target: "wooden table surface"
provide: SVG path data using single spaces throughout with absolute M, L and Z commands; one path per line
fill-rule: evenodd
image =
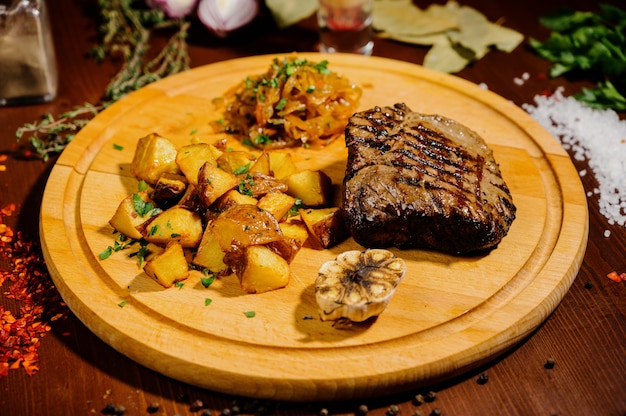
M 444 382 L 381 398 L 329 403 L 281 403 L 230 396 L 205 390 L 170 379 L 131 361 L 97 338 L 71 313 L 64 319 L 50 322 L 51 330 L 40 342 L 40 372 L 30 377 L 22 370 L 13 370 L 0 381 L 0 415 L 76 415 L 105 414 L 109 403 L 124 406 L 126 415 L 148 415 L 152 403 L 160 405 L 153 415 L 192 415 L 207 411 L 217 415 L 237 404 L 243 413 L 298 414 L 356 414 L 364 404 L 372 415 L 383 415 L 398 408 L 401 414 L 488 415 L 626 415 L 626 284 L 612 282 L 605 275 L 611 271 L 626 272 L 626 227 L 609 224 L 599 211 L 597 199 L 589 197 L 589 240 L 582 266 L 571 288 L 553 314 L 529 337 L 501 356 L 471 371 Z M 96 63 L 85 55 L 97 37 L 95 2 L 84 0 L 58 0 L 49 2 L 60 77 L 58 98 L 48 104 L 0 108 L 0 153 L 9 155 L 4 172 L 0 172 L 0 207 L 15 202 L 18 212 L 5 220 L 10 226 L 33 238 L 37 238 L 40 203 L 49 172 L 55 161 L 26 160 L 15 151 L 15 129 L 48 113 L 59 114 L 85 102 L 98 102 L 107 84 L 118 68 L 115 62 Z M 262 54 L 315 50 L 317 39 L 313 18 L 283 31 L 277 30 L 266 16 L 226 40 L 215 38 L 195 22 L 189 42 L 193 67 L 233 58 Z M 475 83 L 484 83 L 493 91 L 519 105 L 533 102 L 533 97 L 545 90 L 564 85 L 566 93 L 574 91 L 581 84 L 563 79 L 544 79 L 549 64 L 521 45 L 511 54 L 494 51 L 457 75 Z M 576 9 L 595 9 L 597 3 L 592 0 L 500 2 L 485 0 L 468 0 L 460 3 L 474 6 L 492 21 L 500 20 L 529 37 L 543 39 L 550 33 L 538 23 L 538 18 L 561 4 Z M 423 48 L 376 38 L 374 55 L 420 64 L 427 50 Z M 7 298 L 3 286 L 0 304 L 16 313 L 20 304 Z M 436 400 L 417 405 L 413 400 L 416 394 L 436 393 Z M 598 186 L 592 174 L 581 177 L 587 192 Z M 520 86 L 513 80 L 527 72 L 531 78 Z M 578 170 L 590 170 L 586 161 L 573 161 Z M 543 368 L 548 358 L 555 361 L 552 369 Z M 481 375 L 488 375 L 488 383 L 478 382 Z M 415 3 L 425 8 L 429 2 L 421 1 Z

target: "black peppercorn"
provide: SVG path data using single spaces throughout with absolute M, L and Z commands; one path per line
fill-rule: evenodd
M 432 391 L 430 391 L 426 394 L 425 399 L 428 402 L 433 402 L 436 398 L 436 392 Z
M 394 404 L 389 407 L 386 414 L 390 416 L 395 416 L 399 414 L 399 410 L 400 411 L 398 406 Z
M 442 414 L 440 409 L 436 408 L 435 408 L 431 411 L 430 416 L 440 416 Z
M 414 405 L 418 406 L 424 403 L 424 396 L 421 394 L 416 394 L 413 399 L 412 401 Z
M 203 402 L 200 400 L 194 400 L 190 405 L 190 409 L 193 413 L 194 412 L 201 410 L 204 406 Z
M 157 402 L 153 402 L 151 403 L 150 403 L 147 409 L 147 412 L 150 413 L 156 413 L 160 408 L 160 404 Z
M 487 383 L 489 379 L 489 378 L 488 374 L 484 373 L 483 373 L 478 377 L 477 382 L 478 384 L 483 385 Z
M 549 358 L 545 361 L 544 368 L 549 369 L 550 369 L 554 368 L 555 364 L 555 361 L 553 359 Z
M 358 410 L 358 414 L 361 415 L 365 415 L 367 414 L 369 410 L 367 406 L 368 405 L 363 404 L 359 406 Z
M 593 288 L 593 286 L 592 282 L 588 281 L 584 284 L 585 289 L 589 289 Z

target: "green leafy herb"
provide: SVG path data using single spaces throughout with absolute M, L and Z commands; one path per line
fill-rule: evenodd
M 138 191 L 140 192 L 144 191 L 148 189 L 148 185 L 144 180 L 140 180 L 138 184 Z
M 175 283 L 175 287 L 176 287 L 180 289 L 182 289 L 184 287 L 184 283 L 179 281 L 178 281 L 176 282 Z
M 120 151 L 123 150 L 123 146 L 117 144 L 113 144 L 113 148 L 116 150 Z
M 207 277 L 202 277 L 201 280 L 201 284 L 204 286 L 202 287 L 208 288 L 214 281 L 216 277 L 216 275 L 214 274 L 212 274 Z
M 250 168 L 250 163 L 248 163 L 248 164 L 240 166 L 235 169 L 233 173 L 236 175 L 243 174 L 248 172 Z
M 154 209 L 154 205 L 150 202 L 144 201 L 139 194 L 135 193 L 132 196 L 133 205 L 136 212 L 142 217 L 144 216 Z
M 540 18 L 542 24 L 552 30 L 549 38 L 543 42 L 529 38 L 529 43 L 538 55 L 552 62 L 550 77 L 556 77 L 568 74 L 583 76 L 597 83 L 596 87 L 591 89 L 584 88 L 575 98 L 595 108 L 611 108 L 618 111 L 626 110 L 626 11 L 607 4 L 600 4 L 598 12 L 576 11 L 561 9 Z
M 252 318 L 256 316 L 256 312 L 255 311 L 251 311 L 247 310 L 249 311 L 244 311 L 244 315 L 248 318 Z
M 98 255 L 101 260 L 104 260 L 108 258 L 112 255 L 113 251 L 113 247 L 109 246 L 107 248 Z
M 100 19 L 101 42 L 89 52 L 98 62 L 107 58 L 124 62 L 107 87 L 101 102 L 97 104 L 85 103 L 55 117 L 50 114 L 45 115 L 41 120 L 25 124 L 16 131 L 17 141 L 26 137 L 37 155 L 45 161 L 52 155 L 61 152 L 71 141 L 79 130 L 100 112 L 129 93 L 157 80 L 189 69 L 189 58 L 186 39 L 190 22 L 180 19 L 168 19 L 160 8 L 148 9 L 140 2 L 125 0 L 98 0 L 98 6 Z M 173 28 L 176 30 L 158 53 L 148 55 L 151 37 L 154 31 L 161 30 L 167 31 Z
M 120 306 L 118 307 L 123 308 L 125 305 L 126 307 L 127 302 L 126 301 L 122 301 L 116 306 Z
M 204 302 L 205 306 L 209 306 L 212 302 L 212 299 L 210 298 L 205 298 L 205 301 Z
M 276 105 L 275 107 L 277 110 L 281 110 L 284 109 L 287 103 L 287 99 L 283 97 L 279 101 Z

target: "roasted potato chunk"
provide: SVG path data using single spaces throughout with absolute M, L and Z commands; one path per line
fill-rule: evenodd
M 271 175 L 270 162 L 269 154 L 267 152 L 263 152 L 254 162 L 249 169 L 249 173 L 259 173 L 265 175 Z
M 264 195 L 258 202 L 257 206 L 262 209 L 272 214 L 278 221 L 282 221 L 291 208 L 296 204 L 296 199 L 282 192 L 271 192 Z
M 303 170 L 294 173 L 283 179 L 288 187 L 287 193 L 292 196 L 301 200 L 303 205 L 310 206 L 322 206 L 330 203 L 332 199 L 332 182 L 329 176 L 321 171 Z
M 217 166 L 207 161 L 201 168 L 198 175 L 198 180 L 197 191 L 200 202 L 207 208 L 228 191 L 236 187 L 239 182 L 238 178 L 234 175 L 217 167 Z
M 282 179 L 296 172 L 297 170 L 296 166 L 292 159 L 291 154 L 283 152 L 273 152 L 269 153 L 270 165 L 270 169 L 274 177 L 278 179 Z
M 340 207 L 328 207 L 330 208 L 308 209 L 299 209 L 300 215 L 306 225 L 310 235 L 311 247 L 318 249 L 324 249 L 335 245 L 347 238 L 348 233 L 343 220 Z
M 123 199 L 113 216 L 108 223 L 116 230 L 122 234 L 132 239 L 138 239 L 142 238 L 142 234 L 137 228 L 149 220 L 157 211 L 155 203 L 150 199 L 147 191 L 143 191 L 132 194 L 124 199 Z
M 242 151 L 232 151 L 228 152 L 224 152 L 217 160 L 217 166 L 221 169 L 228 172 L 236 175 L 239 173 L 248 172 L 250 168 L 255 162 L 255 158 L 250 153 Z
M 181 206 L 174 206 L 158 214 L 145 223 L 140 226 L 140 231 L 146 241 L 156 244 L 165 245 L 172 241 L 177 241 L 184 247 L 196 247 L 201 240 L 203 233 L 203 228 L 201 218 L 198 213 L 189 210 Z
M 155 203 L 162 207 L 175 205 L 185 193 L 188 185 L 187 180 L 183 175 L 171 173 L 164 173 L 159 178 L 154 186 L 154 190 L 151 196 Z
M 275 241 L 281 240 L 283 237 L 280 227 L 276 219 L 269 213 L 260 209 L 255 205 L 237 205 L 225 211 L 212 221 L 212 228 L 217 237 L 224 252 L 231 252 L 235 250 L 244 248 L 251 245 L 260 245 L 269 243 Z
M 253 245 L 244 249 L 241 257 L 240 267 L 236 269 L 236 274 L 240 282 L 241 288 L 248 293 L 261 293 L 285 287 L 289 283 L 290 277 L 290 270 L 287 261 L 269 248 L 263 245 Z
M 177 147 L 166 138 L 154 133 L 152 133 L 139 139 L 132 162 L 131 161 L 130 171 L 133 176 L 150 184 L 155 184 L 160 176 L 165 173 L 178 173 L 179 169 L 176 163 Z
M 229 267 L 224 261 L 225 253 L 222 249 L 214 228 L 210 222 L 205 230 L 197 251 L 193 258 L 192 263 L 195 265 L 205 268 L 211 272 L 220 275 L 225 274 L 229 271 Z
M 189 276 L 189 267 L 182 245 L 177 241 L 172 241 L 166 245 L 164 251 L 156 255 L 146 262 L 143 269 L 146 274 L 155 279 L 158 283 L 167 288 L 172 286 L 176 282 L 184 280 Z
M 217 165 L 217 160 L 223 152 L 212 145 L 207 143 L 196 143 L 181 147 L 178 151 L 175 160 L 180 170 L 185 176 L 189 184 L 197 185 L 198 181 L 198 174 L 201 167 L 207 162 Z

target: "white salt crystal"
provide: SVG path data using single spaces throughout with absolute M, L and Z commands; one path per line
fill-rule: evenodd
M 605 230 L 604 233 L 604 237 L 607 238 L 610 236 L 611 232 L 610 230 Z
M 615 111 L 593 109 L 571 97 L 563 97 L 563 88 L 558 88 L 552 96 L 537 95 L 534 99 L 536 105 L 524 104 L 523 108 L 537 121 L 561 142 L 562 146 L 571 152 L 574 160 L 586 160 L 600 186 L 592 191 L 599 196 L 599 211 L 608 219 L 610 224 L 618 224 L 622 226 L 626 225 L 626 142 L 626 121 L 620 119 Z
M 513 80 L 515 84 L 520 86 L 524 84 L 524 80 L 518 77 L 515 77 Z

